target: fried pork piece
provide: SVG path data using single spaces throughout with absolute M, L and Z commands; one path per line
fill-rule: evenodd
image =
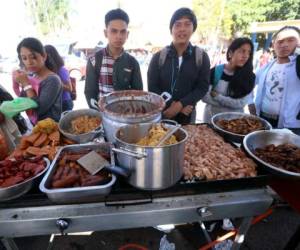
M 220 120 L 216 122 L 217 125 L 223 129 L 230 132 L 238 134 L 245 135 L 251 132 L 264 129 L 264 127 L 263 123 L 259 120 L 254 118 L 253 118 L 246 117 L 242 118 L 227 120 Z
M 85 115 L 84 116 L 80 116 L 71 121 L 71 131 L 69 131 L 73 134 L 81 134 L 90 132 L 100 126 L 101 121 L 99 117 L 93 117 Z
M 298 173 L 300 173 L 300 148 L 295 145 L 286 143 L 285 144 L 281 144 L 277 146 L 273 144 L 268 145 L 262 148 L 256 148 L 254 153 L 260 158 L 264 161 L 282 169 Z
M 216 179 L 227 179 L 256 176 L 256 164 L 239 149 L 235 148 L 229 144 L 224 142 L 224 140 L 211 129 L 204 125 L 187 125 L 183 127 L 188 131 L 189 137 L 185 144 L 184 167 L 184 178 L 190 180 L 195 178 L 211 180 Z

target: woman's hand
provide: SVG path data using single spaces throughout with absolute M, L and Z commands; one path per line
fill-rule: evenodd
M 30 85 L 30 82 L 26 72 L 25 72 L 21 70 L 18 70 L 14 72 L 15 79 L 19 84 L 22 87 L 26 87 L 24 86 Z

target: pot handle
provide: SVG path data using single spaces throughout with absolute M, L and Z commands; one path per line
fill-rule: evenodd
M 127 178 L 131 175 L 131 171 L 127 169 L 114 165 L 115 166 L 106 166 L 105 169 L 117 175 L 122 176 L 126 178 Z
M 147 156 L 147 154 L 145 153 L 138 153 L 138 152 L 126 149 L 126 148 L 121 147 L 119 148 L 112 148 L 112 152 L 113 151 L 117 153 L 122 153 L 133 157 L 137 159 L 139 159 L 146 158 Z
M 172 97 L 172 95 L 171 94 L 167 92 L 163 92 L 160 96 L 164 99 L 165 102 L 168 102 Z
M 66 114 L 70 112 L 71 111 L 67 110 L 61 113 L 61 117 L 59 118 L 63 118 Z
M 99 110 L 99 108 L 96 100 L 92 98 L 91 97 L 90 102 L 91 107 L 97 110 Z
M 164 123 L 165 123 L 173 125 L 178 126 L 178 122 L 177 122 L 173 120 L 165 119 L 163 119 L 159 122 Z

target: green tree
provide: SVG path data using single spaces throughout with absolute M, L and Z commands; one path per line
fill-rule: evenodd
M 283 20 L 287 20 L 300 19 L 300 4 L 299 0 L 284 0 L 286 1 L 278 0 L 273 0 L 272 4 L 273 8 L 272 9 L 268 11 L 266 19 L 269 21 Z
M 36 26 L 38 31 L 43 35 L 45 35 L 68 29 L 69 27 L 68 17 L 68 13 L 70 6 L 69 0 L 24 0 L 25 5 L 27 8 L 35 26 Z
M 272 0 L 228 0 L 226 6 L 228 12 L 232 18 L 232 24 L 231 31 L 233 35 L 237 32 L 247 33 L 250 25 L 253 22 L 261 22 L 267 20 L 267 13 L 272 10 L 273 6 Z
M 231 18 L 226 10 L 226 0 L 203 1 L 195 0 L 193 2 L 193 9 L 197 17 L 198 23 L 199 23 L 197 31 L 199 35 L 202 39 L 207 41 L 215 39 L 216 36 L 227 37 L 231 35 Z

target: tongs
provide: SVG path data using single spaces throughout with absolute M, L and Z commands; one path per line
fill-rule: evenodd
M 182 127 L 180 126 L 182 125 L 178 124 L 177 125 L 168 131 L 160 140 L 156 146 L 160 146 L 167 140 L 180 128 Z

